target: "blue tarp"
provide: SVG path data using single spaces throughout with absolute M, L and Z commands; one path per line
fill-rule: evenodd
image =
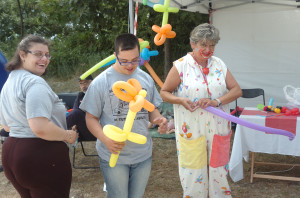
M 0 50 L 0 93 L 1 91 L 1 90 L 5 82 L 8 77 L 8 73 L 5 69 L 5 64 L 7 61 L 4 56 L 1 52 Z

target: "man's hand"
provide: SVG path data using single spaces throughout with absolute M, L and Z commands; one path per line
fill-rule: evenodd
M 168 122 L 166 118 L 162 117 L 158 117 L 160 118 L 157 118 L 153 120 L 153 124 L 157 124 L 158 126 L 158 131 L 160 134 L 164 134 L 167 130 L 167 126 Z
M 111 138 L 106 137 L 104 142 L 103 142 L 109 151 L 113 154 L 119 154 L 119 153 L 123 148 L 125 146 L 125 142 L 116 142 L 116 141 L 109 139 Z

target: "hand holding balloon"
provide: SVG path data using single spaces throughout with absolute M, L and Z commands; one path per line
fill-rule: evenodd
M 221 117 L 225 119 L 241 125 L 260 131 L 266 132 L 271 134 L 275 134 L 282 135 L 289 137 L 290 140 L 293 140 L 295 136 L 294 134 L 288 131 L 263 126 L 252 123 L 236 117 L 226 113 L 216 108 L 209 106 L 205 109 L 205 110 L 216 115 Z
M 118 142 L 125 142 L 127 139 L 135 143 L 141 144 L 145 144 L 148 139 L 144 136 L 136 133 L 130 132 L 137 112 L 144 108 L 150 112 L 154 111 L 155 106 L 145 99 L 147 92 L 143 90 L 140 84 L 136 79 L 130 79 L 126 82 L 122 81 L 118 81 L 114 83 L 112 89 L 115 95 L 120 99 L 124 101 L 129 102 L 129 109 L 124 125 L 123 130 L 115 126 L 111 125 L 105 125 L 103 129 L 104 134 L 109 138 L 114 141 Z M 114 167 L 117 161 L 119 155 L 119 151 L 123 148 L 124 144 L 116 144 L 115 142 L 111 142 L 108 146 L 110 146 L 109 150 L 112 152 L 109 164 L 112 167 Z M 114 151 L 118 151 L 117 153 Z

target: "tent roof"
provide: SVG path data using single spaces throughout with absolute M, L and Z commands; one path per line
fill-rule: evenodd
M 257 4 L 274 5 L 290 7 L 299 8 L 300 10 L 300 0 L 170 0 L 170 7 L 176 7 L 182 10 L 184 10 L 194 12 L 198 12 L 206 14 L 208 14 L 209 9 L 210 7 L 210 3 L 212 9 L 217 11 L 218 10 L 234 7 L 255 3 Z M 151 2 L 155 3 L 159 3 L 161 1 L 157 0 L 151 0 Z M 142 3 L 143 3 L 143 0 L 134 0 Z

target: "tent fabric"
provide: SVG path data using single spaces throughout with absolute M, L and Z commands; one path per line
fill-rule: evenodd
M 264 88 L 267 104 L 271 97 L 274 99 L 274 106 L 284 106 L 287 102 L 284 95 L 283 88 L 286 85 L 291 85 L 295 87 L 300 87 L 300 21 L 300 8 L 290 6 L 267 4 L 258 4 L 254 3 L 226 9 L 214 12 L 213 19 L 213 23 L 220 31 L 221 40 L 216 48 L 216 56 L 222 58 L 242 88 Z M 239 99 L 240 106 L 256 106 L 260 98 L 251 103 L 245 100 Z
M 5 69 L 5 63 L 7 62 L 4 56 L 1 52 L 0 50 L 0 93 L 3 85 L 8 77 L 8 73 Z
M 273 97 L 275 106 L 284 106 L 287 102 L 284 96 L 283 89 L 284 85 L 291 85 L 295 87 L 300 87 L 300 3 L 293 0 L 202 0 L 170 0 L 170 7 L 177 7 L 183 10 L 208 14 L 211 2 L 212 14 L 212 22 L 220 31 L 221 40 L 216 47 L 215 55 L 221 58 L 226 64 L 242 88 L 260 88 L 264 89 L 267 103 Z M 238 99 L 240 107 L 249 106 L 255 106 L 260 103 L 260 98 L 249 100 Z M 152 0 L 151 2 L 160 2 L 157 0 Z M 231 107 L 235 107 L 232 102 Z M 141 4 L 142 0 L 138 0 Z M 177 27 L 173 27 L 175 31 Z
M 211 9 L 217 11 L 235 7 L 243 6 L 244 5 L 255 4 L 259 5 L 263 7 L 265 6 L 272 5 L 283 7 L 290 7 L 297 8 L 297 6 L 300 6 L 300 3 L 295 0 L 169 0 L 169 6 L 172 7 L 176 7 L 182 10 L 193 12 L 199 12 L 204 14 L 208 14 L 209 13 L 210 5 L 211 3 Z M 154 3 L 158 3 L 161 1 L 159 0 L 147 0 L 150 2 Z M 135 0 L 133 1 L 137 1 L 143 4 L 143 0 Z M 132 1 L 132 0 L 129 0 L 129 2 Z

